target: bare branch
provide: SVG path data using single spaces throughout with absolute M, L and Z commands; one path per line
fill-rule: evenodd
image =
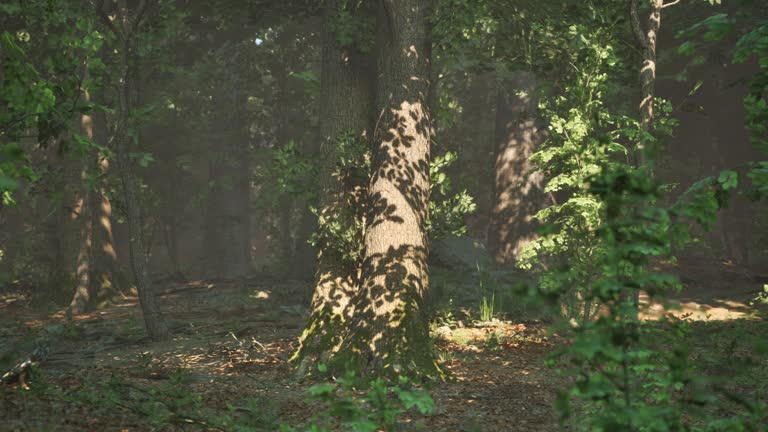
M 662 9 L 667 7 L 676 5 L 676 4 L 680 3 L 681 0 L 675 0 L 670 3 L 667 3 L 662 5 Z

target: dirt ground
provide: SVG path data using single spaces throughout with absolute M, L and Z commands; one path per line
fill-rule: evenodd
M 24 297 L 9 295 L 0 298 L 0 343 L 22 355 L 32 339 L 45 338 L 51 350 L 40 366 L 36 384 L 26 391 L 20 383 L 0 387 L 0 431 L 95 431 L 202 430 L 213 429 L 201 418 L 172 418 L 163 425 L 152 424 L 152 419 L 114 397 L 115 392 L 135 396 L 174 381 L 179 369 L 184 371 L 185 388 L 190 394 L 198 396 L 207 411 L 221 413 L 249 410 L 259 416 L 253 430 L 275 430 L 279 422 L 297 426 L 308 420 L 318 409 L 317 403 L 306 401 L 308 382 L 296 382 L 289 360 L 305 319 L 306 287 L 298 283 L 246 281 L 234 282 L 203 281 L 162 285 L 161 306 L 172 323 L 173 341 L 155 344 L 145 340 L 136 297 L 127 297 L 102 310 L 68 320 L 61 311 L 50 315 L 29 309 Z M 435 332 L 439 353 L 452 378 L 431 390 L 437 408 L 434 414 L 413 418 L 430 431 L 560 431 L 552 405 L 560 379 L 542 363 L 558 341 L 547 333 L 545 323 L 498 322 L 479 326 L 437 326 Z M 748 302 L 763 287 L 759 277 L 721 265 L 681 271 L 686 288 L 678 297 L 693 319 L 723 320 L 748 317 L 753 312 Z

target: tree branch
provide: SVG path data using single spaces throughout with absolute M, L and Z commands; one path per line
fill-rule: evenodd
M 98 14 L 102 21 L 117 38 L 122 41 L 123 37 L 122 33 L 114 24 L 112 20 L 104 9 L 105 0 L 99 0 L 96 4 L 96 9 Z
M 135 31 L 137 31 L 139 25 L 146 11 L 148 2 L 145 0 L 140 0 L 139 4 L 136 10 L 135 15 L 131 23 L 130 28 L 131 34 L 134 34 Z
M 662 9 L 667 7 L 676 5 L 676 4 L 680 3 L 681 0 L 675 0 L 670 3 L 664 4 L 662 5 Z
M 630 21 L 633 33 L 636 41 L 640 47 L 644 49 L 647 47 L 648 43 L 645 33 L 640 22 L 638 11 L 638 0 L 628 0 Z

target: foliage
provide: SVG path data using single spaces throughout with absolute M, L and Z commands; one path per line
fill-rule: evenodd
M 453 151 L 434 157 L 430 167 L 430 209 L 427 230 L 431 239 L 439 239 L 450 235 L 459 236 L 466 234 L 464 216 L 475 212 L 477 207 L 473 199 L 465 190 L 454 192 L 451 180 L 445 171 L 459 159 Z M 361 200 L 365 201 L 364 186 L 361 186 L 360 195 L 350 194 L 346 197 L 346 204 L 338 214 L 321 214 L 317 208 L 312 211 L 322 219 L 309 242 L 315 246 L 322 244 L 334 249 L 344 261 L 351 264 L 359 263 L 362 258 L 364 221 L 355 215 Z M 275 164 L 273 172 L 280 193 L 305 197 L 314 202 L 320 192 L 317 177 L 319 170 L 319 162 L 297 152 L 295 144 L 291 141 L 286 145 L 274 151 Z M 344 184 L 367 185 L 371 174 L 371 156 L 367 143 L 349 130 L 338 135 L 335 143 L 337 159 L 333 176 Z
M 274 164 L 272 167 L 273 174 L 279 194 L 294 195 L 315 199 L 317 195 L 316 181 L 318 170 L 318 165 L 307 155 L 300 154 L 295 141 L 291 140 L 283 145 L 273 150 Z
M 318 432 L 343 431 L 366 432 L 399 430 L 398 421 L 399 416 L 414 408 L 422 414 L 428 414 L 434 411 L 434 403 L 428 393 L 415 387 L 407 378 L 399 377 L 396 384 L 392 385 L 381 379 L 361 383 L 356 377 L 356 373 L 350 370 L 342 377 L 336 378 L 334 383 L 317 384 L 309 388 L 310 399 L 323 403 L 325 409 L 313 418 L 307 431 Z M 283 426 L 283 431 L 295 431 L 291 427 Z M 321 364 L 320 369 L 325 369 Z
M 572 290 L 565 299 L 567 316 L 574 319 L 589 319 L 592 312 L 592 306 L 583 302 L 584 294 L 590 291 L 603 270 L 598 264 L 607 252 L 597 232 L 604 220 L 604 204 L 588 190 L 589 179 L 604 169 L 620 164 L 630 153 L 623 143 L 638 139 L 639 125 L 629 117 L 614 113 L 605 104 L 610 91 L 612 72 L 622 67 L 614 47 L 615 39 L 610 29 L 584 24 L 574 24 L 569 27 L 561 50 L 572 66 L 563 81 L 562 88 L 551 102 L 542 102 L 542 113 L 549 122 L 550 137 L 531 158 L 537 169 L 543 171 L 548 178 L 545 192 L 567 194 L 568 198 L 564 202 L 542 209 L 535 217 L 547 226 L 541 236 L 526 246 L 522 252 L 519 266 L 525 269 L 543 270 L 549 266 L 559 269 L 554 272 L 542 271 L 540 281 L 543 290 L 559 286 L 566 280 L 572 282 Z M 566 271 L 561 265 L 569 263 Z
M 58 141 L 63 151 L 73 144 L 81 155 L 92 143 L 70 129 L 71 120 L 76 114 L 88 112 L 94 107 L 81 101 L 82 90 L 93 86 L 105 66 L 93 55 L 100 49 L 104 38 L 95 28 L 93 19 L 81 13 L 72 4 L 59 1 L 34 1 L 22 7 L 20 3 L 11 2 L 2 5 L 0 23 L 8 21 L 9 25 L 0 34 L 0 104 L 4 109 L 0 111 L 0 205 L 14 205 L 13 193 L 19 186 L 19 180 L 34 181 L 40 178 L 34 171 L 24 145 L 33 137 L 41 148 Z M 83 83 L 83 65 L 89 69 L 92 79 Z M 66 132 L 70 132 L 71 141 L 59 140 Z
M 552 102 L 541 104 L 550 125 L 550 138 L 532 159 L 549 178 L 546 191 L 567 194 L 566 202 L 541 210 L 536 217 L 546 224 L 541 236 L 524 251 L 521 267 L 541 271 L 538 293 L 558 308 L 565 303 L 567 314 L 560 330 L 569 335 L 570 343 L 555 354 L 565 374 L 574 378 L 573 384 L 559 395 L 557 407 L 564 422 L 572 422 L 585 430 L 631 430 L 656 431 L 681 430 L 691 427 L 683 413 L 695 405 L 712 403 L 711 393 L 697 392 L 686 398 L 683 390 L 703 385 L 692 373 L 684 340 L 690 328 L 687 323 L 668 317 L 656 322 L 640 321 L 633 293 L 646 292 L 652 301 L 680 284 L 674 277 L 650 270 L 651 263 L 670 256 L 672 239 L 685 235 L 684 224 L 691 220 L 705 226 L 712 223 L 729 190 L 738 187 L 738 174 L 730 169 L 698 183 L 670 209 L 657 206 L 662 190 L 651 174 L 654 145 L 647 149 L 641 159 L 649 162 L 639 167 L 632 166 L 626 144 L 639 141 L 653 142 L 670 133 L 676 122 L 667 117 L 672 110 L 663 100 L 651 134 L 643 137 L 637 121 L 617 113 L 606 102 L 614 89 L 610 80 L 621 73 L 622 61 L 614 49 L 616 33 L 611 27 L 577 24 L 569 26 L 562 49 L 571 68 Z M 667 235 L 671 226 L 675 235 Z
M 466 226 L 464 220 L 464 216 L 475 212 L 477 208 L 473 198 L 464 190 L 453 194 L 451 180 L 445 171 L 458 160 L 458 155 L 454 152 L 448 152 L 443 155 L 435 156 L 430 165 L 430 199 L 429 220 L 426 228 L 431 238 L 441 238 L 449 235 L 458 236 L 466 234 Z
M 678 33 L 678 38 L 687 38 L 678 49 L 678 53 L 695 58 L 702 55 L 710 45 L 724 40 L 737 29 L 741 30 L 746 28 L 735 43 L 731 51 L 731 61 L 735 64 L 744 63 L 753 58 L 757 60 L 758 72 L 747 80 L 748 92 L 743 101 L 745 112 L 745 126 L 748 132 L 752 146 L 762 154 L 768 157 L 768 104 L 766 96 L 768 92 L 768 19 L 748 17 L 746 25 L 738 17 L 719 12 Z M 753 197 L 764 197 L 768 189 L 768 161 L 758 161 L 748 164 L 749 171 L 746 175 L 752 182 L 754 187 L 746 192 Z M 696 41 L 694 37 L 699 37 L 701 41 Z
M 330 30 L 333 31 L 339 44 L 344 47 L 354 47 L 362 53 L 367 53 L 372 50 L 375 40 L 374 36 L 375 32 L 375 15 L 366 12 L 366 2 L 359 0 L 343 0 L 335 16 L 330 23 Z
M 576 380 L 569 393 L 560 395 L 559 407 L 566 419 L 570 412 L 570 399 L 582 400 L 585 408 L 583 422 L 588 430 L 641 430 L 654 431 L 679 430 L 683 423 L 682 410 L 687 402 L 677 393 L 691 382 L 685 345 L 680 343 L 686 332 L 685 323 L 672 319 L 663 319 L 658 322 L 639 321 L 637 306 L 632 303 L 630 292 L 643 290 L 652 299 L 679 285 L 676 279 L 649 269 L 653 260 L 668 254 L 671 241 L 666 232 L 670 217 L 667 210 L 649 205 L 659 197 L 659 185 L 643 170 L 624 165 L 615 165 L 590 178 L 590 193 L 604 205 L 605 221 L 594 231 L 605 249 L 597 264 L 602 272 L 586 296 L 585 301 L 594 301 L 605 310 L 604 314 L 573 329 L 572 343 L 560 352 L 576 374 Z M 668 347 L 664 342 L 664 335 L 672 335 Z

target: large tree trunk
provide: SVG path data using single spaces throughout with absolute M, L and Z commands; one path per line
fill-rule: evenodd
M 115 117 L 115 125 L 113 133 L 114 150 L 125 202 L 129 241 L 129 249 L 131 268 L 136 284 L 148 336 L 155 341 L 169 338 L 168 327 L 158 307 L 156 297 L 149 275 L 142 230 L 142 221 L 137 186 L 137 180 L 133 170 L 134 161 L 131 160 L 130 151 L 132 137 L 131 124 L 131 112 L 136 100 L 136 85 L 137 78 L 136 69 L 135 36 L 133 32 L 137 29 L 146 6 L 146 1 L 141 1 L 135 13 L 130 14 L 123 1 L 117 6 L 122 9 L 123 23 L 111 17 L 103 10 L 103 1 L 98 6 L 98 11 L 106 25 L 112 29 L 118 41 L 118 76 L 120 80 L 117 90 L 118 101 Z
M 249 141 L 243 114 L 246 102 L 244 96 L 236 89 L 227 89 L 222 91 L 215 97 L 217 110 L 220 114 L 215 121 L 215 139 L 213 143 L 209 165 L 209 178 L 214 187 L 209 193 L 204 239 L 206 263 L 206 274 L 213 277 L 230 279 L 244 276 L 251 272 L 250 197 L 250 162 Z
M 337 358 L 340 364 L 351 362 L 358 370 L 371 374 L 440 375 L 432 349 L 424 301 L 428 288 L 427 258 L 428 254 L 427 223 L 429 203 L 429 169 L 431 129 L 427 106 L 429 59 L 426 54 L 428 4 L 421 0 L 381 0 L 378 5 L 378 63 L 379 77 L 377 98 L 380 109 L 374 136 L 374 150 L 365 237 L 365 253 L 360 292 L 356 297 L 354 314 L 349 333 Z
M 528 161 L 542 140 L 543 131 L 539 130 L 537 123 L 536 81 L 532 73 L 523 71 L 516 73 L 516 77 L 508 82 L 498 81 L 495 134 L 496 147 L 495 154 L 493 206 L 490 217 L 488 237 L 488 248 L 499 264 L 508 265 L 514 264 L 522 248 L 536 236 L 536 224 L 533 216 L 553 201 L 543 192 L 544 176 L 539 172 L 531 172 L 533 165 Z
M 303 375 L 310 364 L 318 359 L 325 360 L 338 348 L 345 325 L 349 321 L 351 300 L 358 287 L 360 268 L 360 261 L 346 256 L 338 241 L 323 235 L 322 227 L 337 222 L 347 229 L 356 230 L 355 238 L 362 243 L 362 230 L 356 229 L 363 217 L 364 204 L 360 198 L 368 180 L 366 175 L 339 171 L 339 146 L 342 141 L 357 140 L 357 145 L 369 146 L 371 127 L 372 89 L 369 66 L 370 59 L 353 46 L 341 46 L 332 26 L 345 2 L 341 0 L 326 0 L 324 7 L 323 43 L 320 103 L 323 109 L 321 115 L 321 157 L 319 217 L 320 234 L 315 277 L 315 286 L 309 319 L 300 341 L 300 347 L 294 358 L 300 360 L 298 374 Z

